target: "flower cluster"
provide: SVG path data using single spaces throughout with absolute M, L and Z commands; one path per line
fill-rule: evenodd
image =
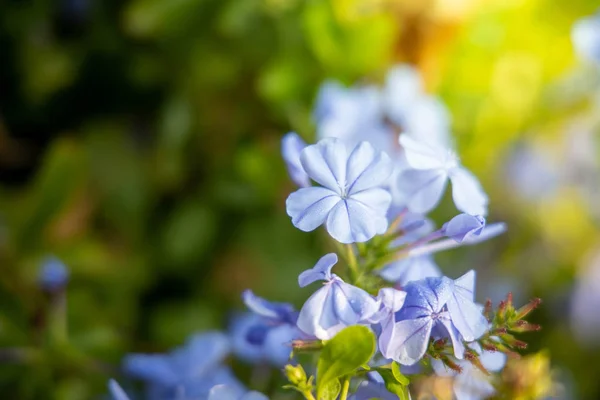
M 432 373 L 454 379 L 454 395 L 460 400 L 484 399 L 496 392 L 490 372 L 502 370 L 506 356 L 525 346 L 511 334 L 539 329 L 522 319 L 540 302 L 534 302 L 516 311 L 509 297 L 494 313 L 490 307 L 475 303 L 476 272 L 471 270 L 455 280 L 443 275 L 433 259 L 434 252 L 475 244 L 505 232 L 503 223 L 486 224 L 488 199 L 477 178 L 462 165 L 450 143 L 448 114 L 440 100 L 424 92 L 416 69 L 401 65 L 388 74 L 385 87 L 363 86 L 349 89 L 328 81 L 319 94 L 315 114 L 319 141 L 308 146 L 296 133 L 286 134 L 282 141 L 282 154 L 291 178 L 298 187 L 286 200 L 286 211 L 295 227 L 308 233 L 323 225 L 339 251 L 323 255 L 314 266 L 298 275 L 298 285 L 303 288 L 320 281 L 320 285 L 297 312 L 291 304 L 270 302 L 247 290 L 242 297 L 250 312 L 236 316 L 228 334 L 214 332 L 192 337 L 185 346 L 168 354 L 131 354 L 123 361 L 125 374 L 146 382 L 147 399 L 262 399 L 265 395 L 247 390 L 222 362 L 231 353 L 249 363 L 283 367 L 290 386 L 309 400 L 326 399 L 411 398 L 408 375 Z M 460 213 L 436 229 L 426 215 L 439 204 L 449 183 L 454 204 Z M 315 376 L 308 376 L 298 360 L 297 353 L 319 354 Z M 113 380 L 108 384 L 115 400 L 125 399 L 125 393 Z

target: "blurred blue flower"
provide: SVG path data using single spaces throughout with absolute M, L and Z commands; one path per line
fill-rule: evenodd
M 296 227 L 304 231 L 312 231 L 324 223 L 331 237 L 343 243 L 363 242 L 386 231 L 388 224 L 386 213 L 391 203 L 391 194 L 382 187 L 391 173 L 393 168 L 390 158 L 383 152 L 378 152 L 368 142 L 362 142 L 355 147 L 349 156 L 343 142 L 336 139 L 326 139 L 307 147 L 301 153 L 301 162 L 304 169 L 312 179 L 324 187 L 301 188 L 289 196 L 286 203 L 287 212 Z
M 363 86 L 352 88 L 346 88 L 336 82 L 328 81 L 321 86 L 315 107 L 314 116 L 317 128 L 317 135 L 318 139 L 331 138 L 342 139 L 346 145 L 352 148 L 362 141 L 369 141 L 376 149 L 390 153 L 394 145 L 395 139 L 392 129 L 384 124 L 381 95 L 377 87 L 371 86 Z
M 369 400 L 373 399 L 384 400 L 398 400 L 398 396 L 389 392 L 386 388 L 384 383 L 365 381 L 361 382 L 356 391 L 349 399 L 352 400 Z
M 485 227 L 486 221 L 484 217 L 480 215 L 471 215 L 463 213 L 456 216 L 448 222 L 444 224 L 441 230 L 442 234 L 457 241 L 455 242 L 461 243 L 471 237 L 480 235 Z
M 254 295 L 250 290 L 243 292 L 243 298 L 246 305 L 253 313 L 242 314 L 235 317 L 230 329 L 234 353 L 240 358 L 248 362 L 255 363 L 266 361 L 278 366 L 283 366 L 289 361 L 291 350 L 291 342 L 304 336 L 296 326 L 298 314 L 291 305 L 284 303 L 278 303 L 270 302 Z
M 408 65 L 398 65 L 388 72 L 385 86 L 383 90 L 383 99 L 382 103 L 387 117 L 397 125 L 401 127 L 403 131 L 418 139 L 448 147 L 450 143 L 450 116 L 443 102 L 438 98 L 425 93 L 421 76 L 417 69 Z
M 219 332 L 208 332 L 196 335 L 189 339 L 185 346 L 178 348 L 167 354 L 131 354 L 125 357 L 123 364 L 123 369 L 128 375 L 145 381 L 148 385 L 148 397 L 154 399 L 188 399 L 208 396 L 209 389 L 218 384 L 226 384 L 243 392 L 243 387 L 235 378 L 227 368 L 219 365 L 228 354 L 231 347 L 227 336 Z
M 600 14 L 596 14 L 579 20 L 572 26 L 571 36 L 575 49 L 580 57 L 587 60 L 592 61 L 596 63 L 600 63 Z
M 289 132 L 282 138 L 281 147 L 282 155 L 287 167 L 288 173 L 293 182 L 300 187 L 307 187 L 311 186 L 310 179 L 301 165 L 300 158 L 301 151 L 306 147 L 306 143 L 301 139 L 299 135 L 294 132 Z
M 50 257 L 43 262 L 38 278 L 39 284 L 44 290 L 51 291 L 55 291 L 61 289 L 68 283 L 69 277 L 69 271 L 65 265 L 58 258 Z
M 469 361 L 456 360 L 456 364 L 463 370 L 459 373 L 448 368 L 439 360 L 432 360 L 432 367 L 438 376 L 454 378 L 453 385 L 453 390 L 456 400 L 481 400 L 488 399 L 497 392 L 491 382 L 491 377 L 485 374 Z M 477 343 L 473 343 L 468 346 L 478 353 L 481 364 L 490 372 L 498 372 L 504 367 L 506 360 L 506 354 L 499 352 L 493 352 L 483 351 Z
M 401 172 L 398 177 L 397 187 L 403 191 L 407 206 L 410 211 L 424 214 L 432 210 L 439 202 L 445 190 L 449 179 L 452 183 L 452 194 L 455 205 L 461 211 L 473 215 L 486 215 L 488 199 L 477 179 L 466 169 L 459 164 L 459 159 L 453 151 L 442 148 L 437 145 L 420 142 L 408 135 L 401 135 L 400 142 L 404 150 L 410 168 Z
M 108 383 L 108 388 L 113 400 L 130 400 L 129 396 L 128 396 L 118 383 L 118 382 L 113 379 L 110 379 Z
M 438 277 L 443 275 L 431 255 L 424 255 L 404 258 L 400 260 L 391 263 L 384 267 L 379 273 L 381 277 L 390 282 L 396 283 L 402 287 L 412 281 L 417 281 L 429 277 Z
M 380 350 L 384 357 L 392 359 L 404 365 L 412 365 L 419 361 L 424 355 L 431 335 L 449 335 L 454 347 L 454 351 L 457 358 L 463 358 L 464 348 L 460 339 L 460 335 L 452 323 L 450 315 L 444 308 L 454 289 L 454 282 L 445 276 L 440 278 L 427 278 L 423 280 L 411 282 L 405 286 L 406 296 L 404 305 L 395 316 L 396 323 L 389 324 L 382 331 L 379 338 Z
M 210 390 L 209 395 L 207 400 L 268 400 L 268 397 L 261 393 L 255 391 L 251 391 L 244 393 L 240 394 L 236 388 L 232 388 L 226 385 L 216 385 Z
M 324 285 L 308 299 L 302 308 L 298 320 L 298 327 L 305 333 L 324 340 L 330 339 L 345 327 L 358 324 L 368 324 L 368 320 L 379 310 L 379 303 L 363 290 L 354 286 L 347 284 L 336 275 L 331 273 L 331 268 L 338 262 L 337 254 L 330 253 L 322 257 L 312 269 L 303 272 L 298 278 L 300 287 L 304 287 L 318 280 L 325 280 Z

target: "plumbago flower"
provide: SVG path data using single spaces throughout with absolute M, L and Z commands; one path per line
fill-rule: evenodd
M 428 229 L 420 231 L 420 235 L 413 235 L 411 243 L 403 243 L 405 247 L 399 248 L 397 255 L 402 258 L 383 267 L 379 274 L 383 278 L 398 285 L 403 286 L 412 281 L 419 280 L 429 277 L 438 277 L 442 275 L 440 270 L 432 258 L 432 254 L 436 252 L 466 245 L 472 245 L 487 240 L 504 232 L 506 228 L 504 224 L 500 223 L 486 225 L 485 217 L 460 214 L 443 225 L 441 229 L 432 232 Z M 412 215 L 412 221 L 418 220 L 416 215 Z
M 388 224 L 386 213 L 391 203 L 391 195 L 384 187 L 385 182 L 392 172 L 391 160 L 385 153 L 377 151 L 367 142 L 361 142 L 348 154 L 345 143 L 337 139 L 324 139 L 313 145 L 307 146 L 299 156 L 303 168 L 311 179 L 323 186 L 302 188 L 290 195 L 286 202 L 287 213 L 292 219 L 293 225 L 304 231 L 311 231 L 324 224 L 332 237 L 342 243 L 364 242 L 387 230 Z
M 338 262 L 337 254 L 331 253 L 322 257 L 313 268 L 300 274 L 298 280 L 300 287 L 304 287 L 318 280 L 324 280 L 325 284 L 310 297 L 301 309 L 297 324 L 302 331 L 320 339 L 330 339 L 345 327 L 358 324 L 368 324 L 369 319 L 373 317 L 379 310 L 379 303 L 363 290 L 346 283 L 336 275 L 331 273 L 332 267 Z
M 281 152 L 287 168 L 289 176 L 298 187 L 307 187 L 311 186 L 310 179 L 309 177 L 302 167 L 300 160 L 300 155 L 302 151 L 307 145 L 295 132 L 291 132 L 282 137 L 281 148 Z
M 476 304 L 472 301 L 474 278 L 474 272 L 471 271 L 455 281 L 446 277 L 432 278 L 411 282 L 404 288 L 406 292 L 406 299 L 402 308 L 395 315 L 395 323 L 386 324 L 379 338 L 379 346 L 384 357 L 392 359 L 404 365 L 412 365 L 419 361 L 425 353 L 431 337 L 441 338 L 449 336 L 454 348 L 454 356 L 459 359 L 463 358 L 465 350 L 463 340 L 470 341 L 477 339 L 487 331 L 489 324 Z
M 229 353 L 230 345 L 227 336 L 219 332 L 208 332 L 191 337 L 186 345 L 167 354 L 129 354 L 123 361 L 124 372 L 131 377 L 143 380 L 147 383 L 147 399 L 190 399 L 206 397 L 213 386 L 220 384 L 224 384 L 244 394 L 244 387 L 235 378 L 229 369 L 220 364 Z
M 250 363 L 268 362 L 276 366 L 284 366 L 290 358 L 292 340 L 302 338 L 302 334 L 296 326 L 298 314 L 290 304 L 270 302 L 255 295 L 248 289 L 242 296 L 245 304 L 253 312 L 235 318 L 230 331 L 232 340 L 233 352 L 240 358 Z
M 454 152 L 436 145 L 418 141 L 407 135 L 402 135 L 399 140 L 405 151 L 405 156 L 410 167 L 399 174 L 397 184 L 404 194 L 407 208 L 411 211 L 419 213 L 427 213 L 437 206 L 445 190 L 449 179 L 452 184 L 452 194 L 455 205 L 459 210 L 472 215 L 486 215 L 488 199 L 477 179 L 466 169 L 459 164 L 459 160 Z

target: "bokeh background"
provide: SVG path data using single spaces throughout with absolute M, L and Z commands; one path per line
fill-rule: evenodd
M 310 141 L 316 134 L 310 113 L 320 84 L 328 78 L 345 82 L 382 82 L 388 69 L 398 63 L 410 63 L 420 68 L 428 90 L 441 96 L 451 112 L 456 143 L 464 164 L 479 176 L 491 199 L 489 220 L 508 222 L 508 234 L 479 246 L 456 250 L 435 257 L 445 272 L 453 277 L 471 268 L 478 269 L 480 301 L 489 296 L 496 301 L 512 290 L 519 304 L 539 295 L 545 303 L 532 317 L 544 330 L 527 336 L 531 352 L 546 350 L 552 364 L 547 373 L 562 386 L 560 398 L 599 399 L 600 391 L 600 150 L 598 102 L 600 67 L 577 56 L 570 36 L 574 22 L 597 11 L 594 0 L 328 0 L 64 0 L 28 1 L 0 1 L 0 347 L 0 394 L 7 399 L 87 399 L 100 397 L 124 354 L 131 351 L 165 351 L 184 342 L 192 332 L 226 328 L 232 310 L 241 309 L 240 292 L 247 287 L 267 298 L 301 304 L 310 291 L 297 288 L 296 274 L 312 265 L 326 248 L 322 234 L 296 231 L 285 214 L 284 200 L 292 188 L 279 153 L 280 138 L 291 129 Z M 29 349 L 43 349 L 46 301 L 37 282 L 39 268 L 48 254 L 60 258 L 72 271 L 68 292 L 68 344 L 64 351 L 29 354 Z M 433 215 L 439 224 L 456 213 L 449 201 Z

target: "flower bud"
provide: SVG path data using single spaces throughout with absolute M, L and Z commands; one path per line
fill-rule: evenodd
M 284 372 L 287 378 L 290 383 L 296 386 L 300 386 L 305 384 L 307 379 L 306 374 L 301 365 L 294 366 L 289 364 L 284 367 Z

